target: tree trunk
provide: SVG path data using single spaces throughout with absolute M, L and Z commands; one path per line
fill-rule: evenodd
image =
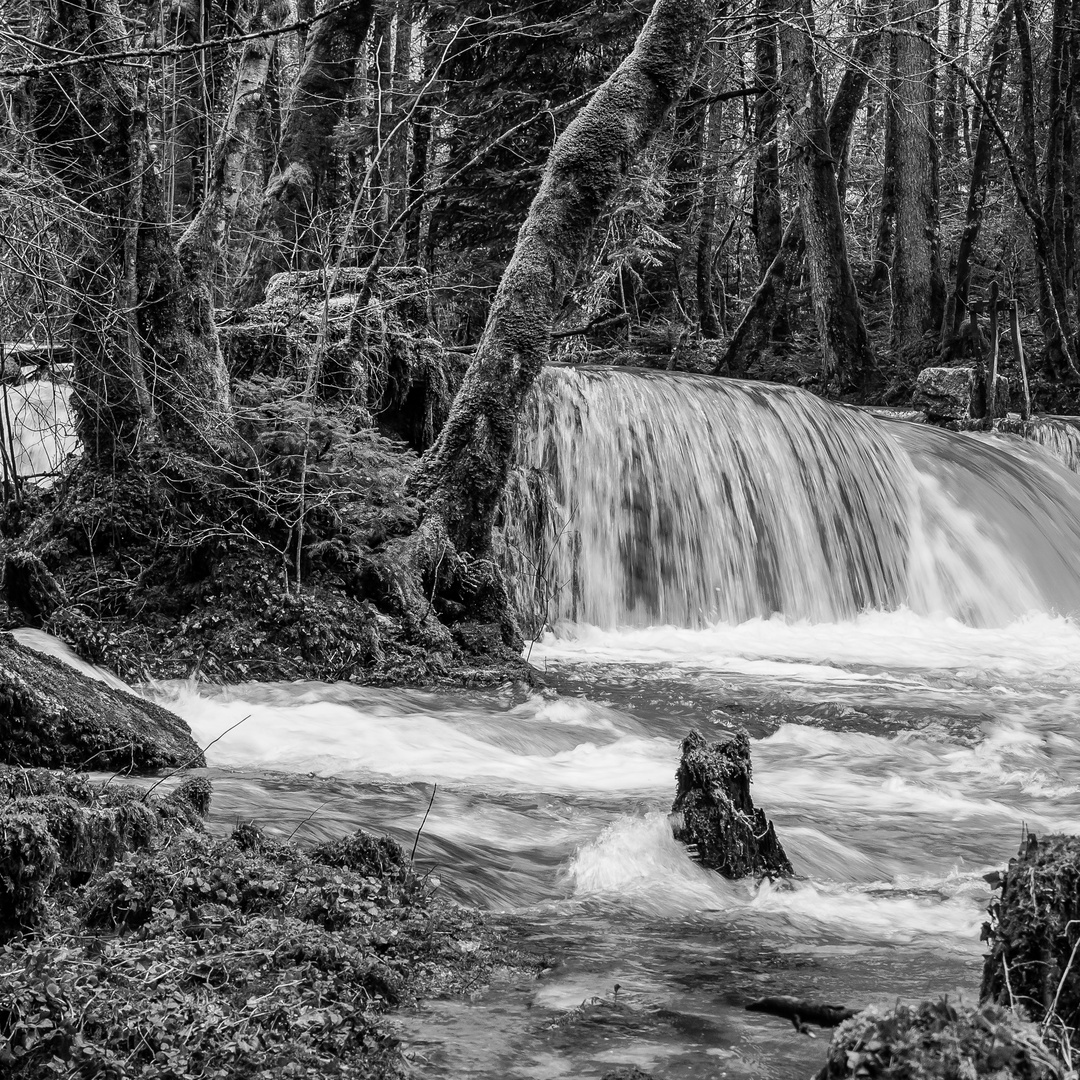
M 943 344 L 946 361 L 955 357 L 961 331 L 966 323 L 971 281 L 971 259 L 979 237 L 990 180 L 990 165 L 994 130 L 991 116 L 984 111 L 981 117 L 974 151 L 965 222 L 957 250 L 954 288 L 948 299 L 943 324 Z M 984 97 L 991 110 L 996 109 L 1001 97 L 1008 62 L 1010 37 L 1013 14 L 1013 0 L 1000 0 L 998 14 L 991 32 L 990 63 L 986 79 Z
M 320 188 L 329 163 L 333 129 L 343 113 L 347 96 L 354 82 L 358 59 L 371 22 L 374 0 L 343 0 L 309 32 L 300 73 L 283 125 L 279 162 L 268 183 L 256 233 L 237 292 L 237 305 L 249 306 L 262 300 L 267 282 L 274 272 L 318 262 L 317 252 L 310 250 L 309 228 L 319 203 Z
M 1067 263 L 1064 197 L 1065 193 L 1064 174 L 1066 166 L 1065 150 L 1066 134 L 1069 127 L 1069 103 L 1067 99 L 1071 74 L 1069 46 L 1073 30 L 1069 23 L 1073 0 L 1053 0 L 1047 107 L 1049 118 L 1046 147 L 1043 200 L 1055 263 L 1062 274 Z
M 891 271 L 895 237 L 899 135 L 899 117 L 895 79 L 892 73 L 895 69 L 894 54 L 896 47 L 895 35 L 891 35 L 888 53 L 889 58 L 888 65 L 889 75 L 883 97 L 884 132 L 883 162 L 877 233 L 875 237 L 873 266 L 868 285 L 876 290 L 882 290 L 889 284 Z
M 949 64 L 946 71 L 946 84 L 942 128 L 942 171 L 949 179 L 950 189 L 955 193 L 956 179 L 954 171 L 959 161 L 960 131 L 960 95 L 961 81 L 960 74 L 955 65 L 958 61 L 961 36 L 961 0 L 948 0 L 947 13 L 947 55 L 955 62 Z
M 897 130 L 895 173 L 896 215 L 891 277 L 892 295 L 891 345 L 896 354 L 919 348 L 924 332 L 940 330 L 944 287 L 941 274 L 938 225 L 934 95 L 932 89 L 934 61 L 929 36 L 933 8 L 929 0 L 895 0 L 892 17 L 900 32 L 892 34 L 893 80 L 896 94 Z
M 759 0 L 755 25 L 755 63 L 757 84 L 765 88 L 757 97 L 754 110 L 754 136 L 757 152 L 754 175 L 751 227 L 756 241 L 760 278 L 764 278 L 767 269 L 779 253 L 782 233 L 778 130 L 780 103 L 778 92 L 777 0 Z
M 780 37 L 784 68 L 781 86 L 791 120 L 792 155 L 795 160 L 801 214 L 805 233 L 814 309 L 822 352 L 822 375 L 825 386 L 836 380 L 842 390 L 865 384 L 873 367 L 873 357 L 849 263 L 836 180 L 836 161 L 832 154 L 820 73 L 814 54 L 814 15 L 811 0 L 793 5 L 781 28 Z
M 374 62 L 371 84 L 377 88 L 372 110 L 372 126 L 374 133 L 369 185 L 371 194 L 371 228 L 373 247 L 379 251 L 387 234 L 389 224 L 390 202 L 388 186 L 390 172 L 388 136 L 393 125 L 393 67 L 394 59 L 391 10 L 377 6 L 372 29 L 372 51 Z
M 72 270 L 70 283 L 75 301 L 71 324 L 77 427 L 88 456 L 105 463 L 131 455 L 140 444 L 166 437 L 217 444 L 231 432 L 231 408 L 211 310 L 192 297 L 166 228 L 161 179 L 150 150 L 146 88 L 150 68 L 91 63 L 82 69 L 59 69 L 39 81 L 35 122 L 45 161 L 87 210 L 87 233 L 94 239 Z M 58 1 L 42 52 L 93 54 L 126 47 L 130 39 L 116 0 Z
M 801 212 L 796 212 L 784 232 L 779 251 L 764 275 L 713 373 L 745 371 L 745 361 L 750 348 L 773 318 L 773 302 L 778 290 L 783 287 L 789 268 L 801 261 L 805 240 Z M 880 44 L 880 34 L 873 32 L 879 28 L 884 17 L 885 5 L 877 4 L 867 13 L 872 21 L 865 26 L 843 75 L 829 112 L 828 123 L 830 146 L 846 147 L 851 137 L 855 119 L 867 89 Z M 846 181 L 846 155 L 841 155 L 837 176 L 838 202 Z
M 411 72 L 413 29 L 413 0 L 398 0 L 393 80 L 393 96 L 392 129 L 385 134 L 390 141 L 389 156 L 389 208 L 388 217 L 391 228 L 397 230 L 395 240 L 398 253 L 403 254 L 405 246 L 404 224 L 407 213 L 409 194 L 409 141 L 410 125 L 406 119 L 413 104 Z
M 511 260 L 504 273 L 477 352 L 439 438 L 419 464 L 411 485 L 425 499 L 425 520 L 442 525 L 457 550 L 477 556 L 488 553 L 496 510 L 505 488 L 524 401 L 548 356 L 552 323 L 583 259 L 598 218 L 623 184 L 633 160 L 645 148 L 687 88 L 709 25 L 709 6 L 702 0 L 657 0 L 633 50 L 556 141 Z
M 1021 68 L 1021 182 L 1026 191 L 1018 191 L 1031 225 L 1039 282 L 1041 319 L 1045 345 L 1045 362 L 1051 378 L 1079 377 L 1073 354 L 1072 334 L 1066 292 L 1055 254 L 1053 233 L 1046 219 L 1039 193 L 1035 133 L 1035 81 L 1027 0 L 1015 0 L 1015 13 Z
M 715 340 L 721 336 L 721 325 L 717 313 L 713 292 L 713 268 L 715 235 L 718 205 L 722 197 L 723 181 L 720 164 L 722 143 L 723 101 L 712 100 L 706 112 L 706 132 L 701 179 L 700 206 L 696 243 L 696 289 L 699 326 L 703 338 Z M 712 99 L 720 92 L 724 81 L 724 41 L 713 41 L 707 47 L 708 93 Z

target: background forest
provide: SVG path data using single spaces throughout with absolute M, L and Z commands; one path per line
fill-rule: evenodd
M 1077 123 L 1080 110 L 1080 10 L 1077 0 L 842 4 L 762 0 L 754 7 L 657 6 L 654 38 L 676 59 L 642 100 L 592 94 L 622 64 L 632 82 L 644 68 L 634 46 L 652 4 L 554 1 L 530 4 L 349 0 L 320 9 L 277 3 L 125 5 L 112 0 L 4 0 L 0 37 L 0 339 L 13 357 L 69 380 L 84 463 L 27 515 L 9 415 L 1 458 L 8 502 L 6 591 L 13 621 L 45 626 L 131 675 L 198 669 L 234 677 L 286 675 L 414 677 L 438 652 L 516 656 L 520 643 L 499 569 L 539 582 L 530 620 L 541 625 L 550 587 L 534 554 L 492 550 L 524 397 L 545 358 L 652 366 L 788 382 L 858 403 L 908 405 L 917 373 L 929 365 L 983 363 L 992 284 L 997 283 L 1004 372 L 1015 376 L 1008 310 L 1025 336 L 1035 407 L 1069 411 L 1077 393 Z M 522 227 L 546 169 L 552 185 L 536 204 L 568 214 L 541 245 L 552 279 L 532 293 L 504 277 Z M 572 121 L 589 149 L 555 148 Z M 478 355 L 453 423 L 443 427 L 466 370 Z M 511 306 L 489 319 L 500 282 Z M 235 596 L 263 621 L 238 620 Z
M 358 290 L 370 292 L 378 270 L 422 267 L 427 320 L 440 341 L 465 353 L 476 341 L 555 138 L 630 49 L 650 4 L 561 1 L 526 4 L 350 0 L 317 13 L 308 3 L 45 4 L 5 0 L 0 28 L 0 89 L 4 104 L 0 204 L 4 224 L 0 295 L 4 341 L 68 341 L 73 322 L 145 350 L 151 329 L 131 324 L 132 310 L 163 283 L 164 268 L 147 266 L 149 236 L 180 248 L 184 273 L 226 321 L 265 298 L 267 281 L 276 271 L 364 269 Z M 863 399 L 905 403 L 916 371 L 943 356 L 948 363 L 971 350 L 968 310 L 995 277 L 1042 339 L 1033 359 L 1053 385 L 1075 375 L 1077 128 L 1080 24 L 1075 0 L 986 3 L 964 0 L 847 4 L 761 0 L 754 6 L 719 5 L 690 89 L 606 216 L 555 331 L 557 356 L 606 360 L 658 355 L 666 364 L 857 391 Z M 815 280 L 823 317 L 841 321 L 818 340 L 808 331 Z M 1040 402 L 1059 408 L 1064 390 L 1043 385 Z M 797 70 L 803 33 L 813 73 Z M 828 204 L 831 185 L 839 195 L 840 221 Z

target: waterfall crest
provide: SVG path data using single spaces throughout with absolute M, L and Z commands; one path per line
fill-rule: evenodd
M 585 623 L 605 627 L 669 624 L 688 627 L 774 616 L 818 622 L 846 620 L 867 609 L 909 607 L 918 612 L 950 615 L 972 625 L 1003 625 L 1030 611 L 1080 612 L 1080 480 L 1033 446 L 956 434 L 872 416 L 823 401 L 795 388 L 645 371 L 551 367 L 545 372 L 533 397 L 519 447 L 519 468 L 505 507 L 505 556 L 519 582 L 518 607 L 530 623 Z

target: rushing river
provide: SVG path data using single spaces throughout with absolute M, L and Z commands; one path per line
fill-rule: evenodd
M 549 693 L 420 693 L 310 684 L 246 685 L 223 691 L 172 686 L 173 703 L 204 744 L 247 715 L 251 717 L 211 748 L 215 826 L 227 831 L 238 818 L 253 818 L 278 834 L 311 841 L 360 827 L 391 833 L 410 849 L 436 783 L 439 787 L 416 848 L 418 864 L 435 869 L 444 889 L 462 901 L 515 915 L 524 940 L 550 957 L 551 969 L 536 982 L 497 984 L 470 1002 L 433 1002 L 402 1022 L 402 1033 L 424 1076 L 541 1077 L 597 1075 L 615 1062 L 635 1062 L 662 1077 L 806 1077 L 822 1059 L 824 1039 L 808 1040 L 780 1021 L 744 1012 L 747 1000 L 780 993 L 855 1005 L 940 995 L 976 999 L 981 961 L 979 934 L 989 890 L 982 876 L 1015 853 L 1023 828 L 1080 832 L 1080 737 L 1075 720 L 1080 694 L 1080 629 L 1067 619 L 1036 615 L 1001 629 L 973 629 L 951 620 L 898 611 L 825 626 L 773 620 L 699 630 L 586 631 L 534 645 L 532 658 L 553 683 Z M 801 878 L 791 887 L 729 883 L 695 865 L 672 839 L 667 819 L 681 739 L 690 728 L 716 733 L 744 725 L 754 738 L 755 799 L 768 810 Z
M 319 684 L 156 687 L 205 744 L 246 718 L 208 750 L 216 830 L 250 818 L 277 834 L 308 842 L 361 827 L 395 835 L 453 898 L 491 910 L 550 963 L 539 980 L 498 982 L 469 1001 L 432 1002 L 400 1020 L 400 1032 L 420 1076 L 542 1079 L 597 1076 L 617 1063 L 635 1063 L 663 1077 L 808 1077 L 822 1062 L 827 1033 L 812 1041 L 778 1020 L 744 1012 L 747 1001 L 777 993 L 854 1006 L 940 996 L 976 1000 L 981 966 L 980 930 L 990 889 L 982 877 L 1015 854 L 1023 830 L 1080 832 L 1080 623 L 1080 482 L 1038 447 L 921 429 L 826 406 L 797 392 L 704 381 L 551 375 L 523 450 L 525 466 L 548 477 L 543 521 L 517 538 L 516 555 L 549 572 L 520 603 L 556 626 L 528 647 L 550 689 L 431 693 Z M 730 883 L 698 867 L 672 839 L 668 819 L 681 738 L 693 727 L 714 738 L 741 725 L 752 735 L 755 800 L 769 813 L 800 877 L 789 885 Z

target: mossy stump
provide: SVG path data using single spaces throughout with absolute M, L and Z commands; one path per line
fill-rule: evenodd
M 731 879 L 755 875 L 785 877 L 793 874 L 794 870 L 776 835 L 772 824 L 761 809 L 754 806 L 750 793 L 752 769 L 748 734 L 742 730 L 727 740 L 711 745 L 697 732 L 691 732 L 682 742 L 682 757 L 676 774 L 677 792 L 673 806 L 675 839 L 687 846 L 701 864 Z
M 0 764 L 53 768 L 92 767 L 96 769 L 144 772 L 167 768 L 204 765 L 204 759 L 185 722 L 161 706 L 88 677 L 59 660 L 20 645 L 10 634 L 0 634 Z
M 836 1080 L 859 1077 L 863 1080 L 964 1080 L 1057 1080 L 1065 1074 L 1060 1064 L 1041 1039 L 1038 1028 L 1019 1019 L 1011 1009 L 988 1004 L 975 1009 L 942 1002 L 925 1002 L 917 1006 L 899 1005 L 885 1012 L 871 1007 L 843 1023 L 832 1037 L 825 1066 L 817 1073 L 814 1080 Z
M 1080 837 L 1056 835 L 1041 838 L 1029 833 L 1000 879 L 1001 893 L 989 905 L 990 920 L 983 927 L 983 938 L 991 948 L 985 959 L 981 991 L 982 1000 L 1018 1007 L 1038 1023 L 1050 1016 L 1049 1030 L 1054 1038 L 1075 1041 L 1080 1021 Z

